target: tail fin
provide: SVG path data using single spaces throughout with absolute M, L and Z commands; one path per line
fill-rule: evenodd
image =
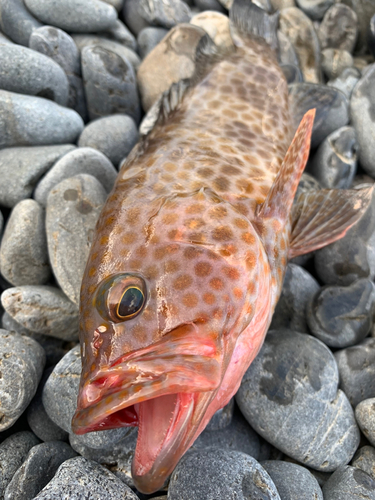
M 235 45 L 240 46 L 244 44 L 244 40 L 249 37 L 258 37 L 264 40 L 272 49 L 277 50 L 278 45 L 277 34 L 277 29 L 279 16 L 278 12 L 270 15 L 250 0 L 234 0 L 230 10 L 231 34 Z

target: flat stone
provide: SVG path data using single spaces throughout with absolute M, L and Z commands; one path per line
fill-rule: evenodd
M 10 39 L 19 44 L 27 47 L 28 45 L 30 36 L 34 29 L 38 29 L 42 25 L 29 11 L 25 6 L 23 0 L 0 0 L 0 28 Z
M 168 33 L 168 29 L 157 27 L 146 27 L 138 33 L 137 41 L 141 58 L 144 59 L 159 43 Z
M 29 199 L 21 201 L 14 207 L 8 220 L 0 248 L 0 260 L 1 274 L 13 285 L 40 285 L 45 283 L 49 280 L 51 273 L 48 257 L 47 243 L 45 229 L 45 215 L 43 207 L 34 200 Z
M 33 191 L 41 176 L 51 168 L 54 163 L 67 153 L 75 149 L 75 146 L 67 144 L 67 145 L 8 148 L 0 150 L 0 178 L 7 181 L 0 183 L 0 205 L 10 208 L 14 207 L 20 201 L 31 197 Z
M 330 477 L 323 487 L 324 500 L 352 500 L 357 499 L 375 500 L 375 481 L 365 472 L 357 468 L 349 466 L 342 466 Z
M 358 450 L 353 458 L 351 465 L 362 470 L 371 476 L 375 481 L 375 448 L 370 446 L 363 446 L 363 447 L 358 449 Z
M 140 15 L 138 7 L 139 7 L 139 0 L 124 0 L 124 4 L 122 12 L 122 16 L 126 25 L 131 31 L 135 35 L 137 36 L 141 30 L 149 25 L 144 18 Z
M 70 341 L 78 339 L 78 311 L 77 306 L 70 301 L 59 289 L 49 286 L 25 286 L 27 285 L 7 289 L 3 292 L 1 298 L 1 302 L 3 307 L 15 320 L 18 323 L 34 332 Z
M 112 6 L 99 0 L 25 0 L 25 4 L 32 14 L 45 24 L 55 26 L 65 31 L 72 32 L 89 33 L 104 30 L 109 28 L 117 21 L 117 12 Z
M 324 73 L 328 79 L 333 79 L 337 77 L 341 74 L 344 69 L 352 67 L 354 62 L 353 58 L 349 52 L 344 50 L 329 48 L 327 48 L 321 51 L 321 66 Z
M 217 46 L 223 49 L 230 49 L 233 45 L 229 27 L 229 17 L 217 11 L 204 11 L 192 17 L 190 24 L 200 27 L 205 30 Z
M 116 20 L 115 24 L 107 30 L 99 32 L 97 36 L 102 36 L 108 39 L 110 39 L 120 43 L 125 46 L 129 48 L 135 52 L 137 51 L 137 43 L 136 39 L 125 24 L 121 20 Z
M 327 82 L 327 85 L 334 87 L 342 92 L 346 96 L 349 101 L 354 88 L 361 76 L 360 71 L 354 67 L 350 67 L 343 70 L 341 74 L 336 78 Z
M 139 0 L 138 13 L 145 19 L 148 24 L 157 25 L 167 28 L 171 28 L 180 23 L 189 23 L 191 16 L 190 7 L 182 0 Z
M 81 174 L 64 180 L 53 187 L 48 196 L 46 210 L 46 229 L 48 245 L 48 251 L 53 272 L 62 290 L 71 301 L 78 306 L 82 279 L 91 246 L 97 220 L 99 216 L 107 196 L 103 187 L 95 177 L 85 174 Z
M 86 174 L 94 176 L 102 185 L 108 193 L 112 188 L 117 176 L 117 172 L 110 161 L 104 154 L 97 150 L 92 148 L 84 148 L 82 147 L 74 150 L 62 157 L 52 168 L 39 183 L 36 188 L 34 194 L 34 198 L 42 205 L 46 205 L 48 196 L 53 187 L 63 180 L 79 174 Z
M 5 430 L 12 426 L 25 410 L 35 394 L 40 379 L 42 375 L 45 362 L 45 354 L 43 348 L 35 341 L 28 337 L 24 337 L 14 332 L 9 332 L 0 328 L 0 353 L 2 377 L 0 379 L 0 412 L 1 416 L 0 427 L 0 432 Z
M 352 458 L 359 443 L 359 432 L 350 403 L 343 392 L 338 389 L 339 378 L 336 362 L 330 350 L 318 340 L 308 335 L 282 329 L 268 332 L 265 342 L 260 352 L 245 374 L 239 390 L 236 395 L 236 400 L 244 416 L 256 432 L 287 455 L 305 465 L 324 472 L 332 471 Z
M 331 48 L 345 50 L 351 53 L 353 52 L 358 33 L 357 22 L 357 16 L 351 8 L 342 3 L 338 3 L 331 6 L 326 12 L 317 33 L 319 37 L 322 49 Z
M 82 132 L 84 126 L 82 118 L 75 111 L 63 107 L 49 100 L 39 97 L 22 95 L 2 90 L 0 90 L 0 149 L 15 146 L 37 146 L 41 145 L 74 143 L 79 134 Z M 8 124 L 12 124 L 11 128 Z

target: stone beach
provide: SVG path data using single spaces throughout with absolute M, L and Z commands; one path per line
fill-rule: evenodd
M 231 0 L 0 0 L 0 499 L 15 500 L 112 500 L 346 500 L 375 498 L 375 193 L 365 215 L 342 239 L 322 249 L 293 260 L 287 268 L 283 289 L 264 345 L 246 373 L 236 395 L 214 418 L 175 468 L 167 485 L 150 496 L 137 491 L 130 475 L 137 436 L 137 428 L 132 427 L 93 432 L 79 436 L 72 433 L 71 419 L 75 410 L 81 364 L 78 336 L 80 283 L 98 217 L 121 166 L 140 136 L 154 123 L 162 94 L 173 83 L 192 75 L 195 68 L 195 49 L 206 32 L 223 50 L 230 45 L 228 10 Z M 375 183 L 375 2 L 363 0 L 257 0 L 266 11 L 279 10 L 279 57 L 294 101 L 300 104 L 292 110 L 299 120 L 309 108 L 317 108 L 310 156 L 299 189 L 347 189 Z

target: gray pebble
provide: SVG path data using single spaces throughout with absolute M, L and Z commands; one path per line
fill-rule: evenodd
M 339 466 L 348 462 L 354 454 L 359 443 L 359 433 L 350 404 L 344 393 L 338 389 L 338 371 L 334 357 L 325 345 L 313 337 L 286 329 L 269 331 L 260 352 L 246 372 L 236 396 L 236 400 L 243 414 L 255 431 L 280 450 L 301 463 L 322 471 L 333 471 Z
M 275 485 L 280 496 L 281 500 L 323 500 L 323 495 L 320 487 L 317 481 L 311 473 L 306 468 L 296 464 L 283 461 L 271 460 L 260 463 L 262 466 L 270 476 Z
M 67 77 L 63 69 L 55 62 L 50 58 L 31 49 L 14 44 L 5 43 L 0 43 L 0 89 L 12 92 L 43 97 L 50 99 L 63 106 L 67 105 L 69 92 L 69 85 Z
M 86 126 L 81 135 L 78 142 L 79 147 L 90 147 L 98 150 L 105 154 L 114 165 L 118 167 L 120 163 L 129 153 L 138 140 L 138 131 L 135 123 L 133 119 L 126 115 L 111 115 L 111 116 L 100 118 L 91 122 Z
M 168 30 L 163 28 L 157 27 L 146 27 L 139 33 L 137 39 L 139 50 L 140 55 L 143 60 L 149 52 L 150 53 L 153 48 L 168 34 Z
M 32 399 L 37 389 L 38 384 L 42 374 L 45 362 L 45 354 L 43 348 L 35 341 L 28 337 L 24 337 L 14 332 L 10 332 L 0 329 L 0 349 L 1 371 L 2 376 L 0 379 L 0 413 L 1 417 L 0 426 L 0 432 L 12 426 L 25 410 Z
M 225 13 L 225 10 L 218 0 L 195 0 L 195 5 L 199 10 L 203 11 L 207 11 L 207 10 L 211 11 L 215 11 L 223 13 Z
M 84 125 L 81 117 L 75 111 L 60 106 L 52 101 L 38 97 L 23 95 L 0 90 L 0 149 L 4 147 L 58 144 L 74 143 L 79 134 L 82 132 Z M 12 124 L 11 128 L 8 124 Z
M 124 4 L 122 12 L 122 15 L 125 23 L 129 28 L 136 37 L 141 30 L 149 25 L 144 18 L 140 15 L 138 7 L 139 7 L 139 0 L 124 0 Z
M 345 50 L 351 53 L 353 52 L 358 33 L 357 22 L 357 16 L 351 8 L 342 3 L 337 3 L 329 8 L 326 12 L 318 30 L 318 34 L 322 49 L 331 48 Z
M 91 246 L 96 223 L 106 199 L 106 193 L 103 187 L 95 177 L 85 174 L 81 174 L 64 180 L 53 187 L 48 196 L 46 211 L 46 227 L 48 246 L 48 251 L 53 272 L 62 290 L 73 303 L 79 304 L 80 289 L 84 270 Z
M 4 496 L 4 500 L 29 500 L 35 497 L 54 476 L 59 466 L 65 461 L 77 455 L 74 451 L 67 443 L 59 441 L 51 441 L 53 442 L 44 443 L 34 446 L 29 452 L 22 465 L 16 472 L 6 489 Z
M 5 34 L 0 31 L 0 42 L 3 43 L 8 43 L 13 44 L 13 43 Z
M 80 174 L 86 174 L 91 175 L 97 178 L 108 193 L 112 188 L 117 176 L 117 171 L 105 155 L 96 149 L 88 148 L 78 148 L 62 157 L 42 179 L 37 186 L 33 197 L 42 205 L 46 205 L 48 194 L 56 184 L 67 178 Z
M 246 500 L 252 498 L 260 498 L 264 500 L 281 500 L 273 482 L 268 474 L 255 459 L 241 452 L 216 449 L 190 451 L 178 464 L 171 476 L 168 491 L 168 500 L 196 500 L 209 499 Z
M 354 346 L 338 351 L 334 354 L 338 366 L 340 377 L 340 387 L 345 393 L 351 403 L 354 407 L 364 400 L 375 397 L 375 338 L 369 338 Z
M 350 67 L 343 70 L 341 74 L 336 78 L 327 82 L 328 86 L 334 87 L 344 93 L 348 100 L 350 99 L 353 90 L 355 86 L 359 80 L 361 76 L 360 71 L 354 67 Z
M 0 477 L 0 498 L 3 498 L 5 490 L 14 475 L 24 461 L 30 449 L 39 443 L 39 441 L 33 433 L 28 431 L 22 431 L 11 435 L 0 444 L 0 468 L 1 472 Z
M 55 476 L 48 484 L 33 500 L 71 500 L 75 499 L 104 500 L 139 500 L 135 494 L 113 474 L 95 462 L 89 461 L 82 457 L 76 457 L 64 462 L 58 470 Z
M 333 4 L 335 0 L 296 0 L 298 6 L 307 16 L 313 20 L 318 20 L 322 19 L 325 13 Z
M 78 339 L 78 311 L 77 306 L 70 301 L 59 289 L 48 286 L 25 286 L 27 285 L 7 289 L 3 292 L 1 298 L 2 307 L 19 323 L 34 332 L 70 341 Z
M 113 7 L 99 0 L 24 0 L 26 6 L 30 11 L 34 15 L 45 24 L 58 27 L 65 31 L 72 32 L 88 33 L 108 29 L 114 24 L 117 18 L 117 12 Z
M 365 472 L 357 468 L 348 466 L 342 466 L 330 477 L 323 487 L 324 500 L 375 500 L 375 481 Z
M 356 46 L 356 51 L 364 53 L 367 50 L 369 26 L 369 21 L 375 13 L 375 3 L 371 1 L 361 0 L 343 0 L 339 3 L 343 3 L 350 7 L 356 14 L 357 18 L 358 36 Z
M 375 406 L 375 398 L 370 398 L 362 401 L 356 406 L 355 411 L 355 415 L 359 426 L 361 430 L 370 443 L 375 447 L 375 422 L 374 418 Z M 374 483 L 375 486 L 375 480 Z
M 41 146 L 12 148 L 8 148 L 0 150 L 0 178 L 7 181 L 0 183 L 0 205 L 11 208 L 15 206 L 20 201 L 31 197 L 33 191 L 37 183 L 42 175 L 51 168 L 53 164 L 65 154 L 76 148 L 72 145 L 60 145 L 55 146 Z
M 18 44 L 25 46 L 28 46 L 30 36 L 33 30 L 43 26 L 36 18 L 34 18 L 25 6 L 23 0 L 0 0 L 0 28 L 9 38 Z
M 191 16 L 190 7 L 182 0 L 139 0 L 138 12 L 149 24 L 161 26 L 167 28 L 171 28 L 180 23 L 189 23 Z
M 297 56 L 296 52 L 290 40 L 282 31 L 278 30 L 277 35 L 278 39 L 279 51 L 279 62 L 282 64 L 288 64 L 293 65 L 299 67 L 299 60 Z
M 234 413 L 235 405 L 234 398 L 232 398 L 224 407 L 218 410 L 214 414 L 206 427 L 206 430 L 213 431 L 221 430 L 230 425 L 232 421 Z
M 358 449 L 352 461 L 352 466 L 358 468 L 362 470 L 371 476 L 375 481 L 375 448 L 370 446 L 364 446 Z
M 137 50 L 137 43 L 135 38 L 133 34 L 129 30 L 127 26 L 120 20 L 116 20 L 115 24 L 109 29 L 104 31 L 99 32 L 98 35 L 118 42 L 136 52 Z
M 83 78 L 90 120 L 110 114 L 129 114 L 138 124 L 141 112 L 134 69 L 128 60 L 124 59 L 114 52 L 98 46 L 92 47 L 85 47 L 82 52 L 82 68 Z
M 111 5 L 119 12 L 123 7 L 124 0 L 101 0 Z
M 350 52 L 338 49 L 328 48 L 321 51 L 321 66 L 324 73 L 328 79 L 333 79 L 339 76 L 342 72 L 345 69 L 353 66 L 353 59 Z

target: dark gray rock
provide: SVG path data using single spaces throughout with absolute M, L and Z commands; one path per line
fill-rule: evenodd
M 42 175 L 51 168 L 53 164 L 65 154 L 76 148 L 72 145 L 63 145 L 59 146 L 50 146 L 10 148 L 0 150 L 0 178 L 7 181 L 0 183 L 0 205 L 11 208 L 15 206 L 20 201 L 31 197 L 33 191 L 37 183 Z
M 51 101 L 40 97 L 28 96 L 0 90 L 0 148 L 16 146 L 36 146 L 41 145 L 74 143 L 79 134 L 82 132 L 84 125 L 81 117 L 73 110 L 62 107 Z M 11 128 L 8 124 L 12 124 Z
M 261 462 L 261 465 L 270 476 L 275 485 L 280 496 L 281 500 L 323 500 L 323 495 L 320 487 L 317 481 L 311 473 L 305 468 L 296 464 L 283 461 L 273 460 Z
M 168 500 L 193 500 L 212 499 L 243 500 L 251 498 L 259 498 L 266 500 L 280 500 L 276 487 L 268 474 L 255 459 L 241 452 L 216 449 L 190 451 L 180 461 L 171 476 L 168 491 Z
M 202 11 L 207 11 L 207 10 L 211 11 L 215 11 L 223 13 L 225 13 L 225 10 L 218 0 L 195 0 L 195 6 Z
M 9 38 L 18 44 L 28 46 L 30 36 L 33 30 L 43 26 L 36 18 L 34 18 L 25 6 L 23 0 L 0 0 L 0 28 Z
M 355 407 L 362 401 L 366 399 L 375 397 L 375 338 L 369 338 L 354 346 L 338 351 L 334 355 L 338 366 L 340 377 L 340 388 L 344 391 L 352 405 Z
M 335 88 L 341 91 L 347 98 L 349 100 L 351 96 L 353 90 L 355 86 L 361 77 L 361 73 L 358 69 L 354 67 L 350 67 L 343 70 L 341 74 L 336 78 L 327 82 L 327 85 Z
M 21 467 L 17 470 L 5 491 L 4 500 L 28 500 L 34 498 L 54 476 L 59 466 L 67 460 L 76 456 L 74 450 L 66 443 L 59 441 L 46 442 L 35 446 L 30 450 Z
M 112 188 L 117 176 L 117 172 L 107 157 L 102 153 L 95 149 L 89 148 L 78 148 L 62 157 L 45 176 L 39 183 L 35 189 L 34 198 L 42 205 L 46 205 L 48 196 L 53 187 L 63 180 L 79 174 L 86 174 L 94 176 L 102 185 L 108 193 Z
M 353 66 L 353 58 L 350 52 L 344 50 L 329 48 L 327 48 L 321 51 L 321 66 L 324 73 L 328 79 L 333 79 L 337 77 L 342 73 L 344 69 L 349 68 Z
M 353 52 L 358 33 L 357 22 L 357 17 L 354 11 L 346 5 L 342 3 L 337 3 L 327 10 L 321 23 L 318 31 L 321 47 L 322 49 L 331 48 L 345 50 L 351 53 Z
M 111 115 L 111 116 L 100 118 L 88 124 L 83 131 L 78 142 L 79 147 L 90 147 L 98 150 L 107 156 L 114 166 L 118 167 L 120 163 L 129 153 L 138 140 L 138 131 L 135 123 L 133 119 L 126 115 Z
M 189 6 L 182 0 L 139 0 L 138 12 L 148 24 L 161 26 L 167 28 L 171 28 L 180 23 L 189 23 L 191 16 L 191 12 Z
M 206 431 L 216 431 L 221 430 L 230 425 L 232 421 L 235 408 L 235 403 L 233 397 L 224 407 L 216 411 L 215 413 L 206 427 Z
M 121 20 L 117 20 L 115 24 L 109 29 L 98 33 L 98 36 L 102 36 L 120 43 L 125 46 L 129 48 L 135 52 L 137 51 L 137 44 L 136 39 L 134 36 L 125 25 Z
M 72 302 L 78 305 L 83 274 L 91 246 L 96 223 L 106 199 L 106 193 L 103 187 L 97 179 L 90 175 L 81 174 L 64 180 L 52 188 L 47 199 L 46 216 L 46 227 L 48 246 L 48 251 L 53 272 L 62 290 Z
M 124 0 L 124 4 L 122 12 L 122 15 L 125 23 L 129 28 L 136 37 L 141 30 L 150 25 L 143 18 L 140 14 L 138 8 L 139 4 L 139 0 Z
M 82 457 L 75 457 L 63 463 L 58 470 L 55 476 L 41 492 L 36 496 L 34 500 L 67 500 L 88 498 L 92 500 L 139 500 L 137 496 L 123 483 L 113 474 L 103 467 Z
M 26 6 L 32 14 L 45 24 L 55 26 L 65 31 L 71 32 L 90 33 L 107 29 L 114 25 L 117 19 L 117 12 L 112 6 L 99 0 L 63 0 L 24 0 Z
M 371 476 L 375 481 L 375 448 L 368 446 L 364 446 L 361 448 L 359 448 L 354 457 L 351 464 L 352 466 L 362 470 Z
M 157 27 L 146 27 L 139 33 L 137 39 L 139 50 L 140 55 L 143 60 L 149 52 L 150 53 L 153 48 L 168 34 L 168 30 L 163 28 Z
M 0 413 L 1 417 L 0 426 L 0 432 L 12 426 L 28 406 L 35 393 L 42 374 L 45 361 L 45 354 L 43 348 L 35 341 L 28 337 L 24 337 L 14 332 L 10 332 L 0 329 L 0 355 L 1 365 L 0 392 Z
M 375 54 L 375 15 L 371 18 L 370 22 L 369 31 L 369 35 L 368 44 L 369 48 L 373 55 Z
M 375 408 L 375 398 L 370 398 L 362 401 L 356 406 L 355 410 L 355 414 L 357 422 L 362 432 L 371 444 L 375 447 L 375 422 L 374 418 Z M 375 480 L 374 483 L 375 486 Z
M 318 20 L 322 19 L 327 10 L 334 4 L 334 0 L 296 0 L 298 6 L 307 16 L 313 20 Z
M 375 481 L 365 472 L 357 468 L 348 466 L 342 466 L 331 476 L 322 488 L 324 500 L 375 500 Z
M 49 286 L 25 286 L 27 285 L 7 289 L 3 292 L 1 298 L 1 303 L 4 308 L 16 322 L 29 329 L 34 332 L 70 341 L 78 339 L 78 308 L 59 289 Z
M 350 404 L 344 393 L 338 389 L 338 369 L 333 355 L 323 343 L 311 336 L 284 329 L 268 332 L 265 342 L 260 352 L 245 374 L 239 390 L 236 395 L 236 400 L 243 414 L 255 431 L 280 450 L 301 463 L 318 470 L 328 472 L 349 461 L 354 454 L 359 443 L 359 433 Z

